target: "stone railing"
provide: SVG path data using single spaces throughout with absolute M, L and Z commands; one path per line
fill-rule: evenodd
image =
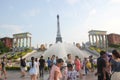
M 89 49 L 89 47 L 90 46 L 86 45 L 84 47 L 85 50 L 99 57 L 99 53 L 97 51 Z

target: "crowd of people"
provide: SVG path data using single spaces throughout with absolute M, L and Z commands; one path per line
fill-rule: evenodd
M 73 80 L 82 79 L 82 77 L 83 75 L 87 75 L 89 71 L 90 72 L 94 71 L 94 63 L 95 65 L 93 58 L 93 56 L 89 56 L 89 57 L 84 59 L 83 61 L 77 56 L 75 56 L 75 58 L 70 54 L 67 55 L 67 60 L 64 61 L 63 59 L 58 57 L 59 56 L 53 55 L 51 56 L 53 57 L 48 57 L 48 58 L 46 61 L 42 55 L 40 58 L 40 59 L 32 57 L 31 58 L 31 62 L 29 62 L 29 64 L 30 68 L 29 73 L 31 76 L 31 80 L 36 80 L 40 77 L 42 77 L 43 79 L 44 75 L 44 70 L 47 65 L 48 72 L 49 72 L 49 75 L 48 80 Z M 26 73 L 26 62 L 25 57 L 23 60 L 21 56 L 20 62 L 21 74 L 22 74 L 21 77 L 25 77 Z M 82 69 L 86 70 L 83 72 L 85 73 L 82 73 L 83 70 Z M 46 62 L 47 64 L 46 66 Z
M 67 59 L 65 60 L 62 59 L 55 55 L 53 55 L 46 60 L 45 61 L 44 56 L 39 57 L 41 58 L 37 58 L 31 57 L 31 58 L 30 62 L 26 62 L 26 59 L 21 57 L 20 58 L 20 62 L 21 76 L 19 77 L 25 77 L 28 69 L 27 69 L 28 67 L 26 66 L 29 66 L 29 72 L 31 79 L 32 80 L 39 80 L 39 77 L 43 78 L 44 76 L 44 71 L 46 67 L 49 74 L 48 80 L 79 80 L 83 78 L 83 76 L 87 76 L 89 72 L 95 72 L 95 76 L 98 76 L 98 80 L 120 80 L 120 76 L 119 78 L 120 72 L 120 55 L 118 51 L 113 49 L 112 54 L 108 54 L 107 52 L 103 51 L 100 52 L 100 57 L 95 60 L 91 54 L 89 57 L 84 58 L 84 60 L 81 60 L 78 56 L 74 56 L 74 57 L 70 54 L 67 55 Z M 0 62 L 1 63 L 0 66 L 1 73 L 0 78 L 4 75 L 4 79 L 7 79 L 6 70 L 6 66 L 7 62 L 5 57 L 3 57 Z M 95 68 L 97 68 L 97 72 L 94 71 L 96 71 Z

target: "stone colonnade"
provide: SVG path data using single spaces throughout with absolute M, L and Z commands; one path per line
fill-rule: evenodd
M 25 33 L 14 34 L 13 37 L 14 38 L 13 43 L 14 48 L 31 48 L 31 33 L 27 33 L 29 32 Z
M 90 45 L 102 48 L 106 48 L 107 46 L 107 38 L 106 31 L 100 31 L 96 30 L 92 30 L 90 31 L 89 32 L 89 41 Z
M 24 38 L 14 38 L 15 46 L 18 47 L 31 47 L 31 37 L 28 37 Z

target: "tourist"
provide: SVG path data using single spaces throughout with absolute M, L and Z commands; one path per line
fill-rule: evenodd
M 88 58 L 87 60 L 86 66 L 89 72 L 90 70 L 91 72 L 91 66 L 92 66 L 90 61 L 89 60 Z
M 67 80 L 67 74 L 68 70 L 67 65 L 68 64 L 64 63 L 61 71 L 62 71 L 62 77 L 63 75 L 62 80 Z
M 56 60 L 60 57 L 56 56 Z
M 49 56 L 47 61 L 48 67 L 48 71 L 50 72 L 51 67 L 52 63 L 50 59 L 50 58 Z
M 31 77 L 31 80 L 37 80 L 37 73 L 38 75 L 37 66 L 38 66 L 36 62 L 35 61 L 34 57 L 31 57 L 31 62 L 29 63 L 30 67 L 29 73 Z
M 52 65 L 55 64 L 56 64 L 56 60 L 55 55 L 52 55 L 51 60 L 52 61 Z
M 7 76 L 6 68 L 6 61 L 4 60 L 6 60 L 4 56 L 3 59 L 1 63 L 2 67 L 1 73 L 1 77 L 3 74 L 5 79 L 6 80 L 7 78 L 6 74 Z
M 51 71 L 49 76 L 49 80 L 58 80 L 62 79 L 62 74 L 60 70 L 60 69 L 62 66 L 64 62 L 63 59 L 59 58 L 60 59 L 57 59 L 56 63 L 57 61 L 56 66 L 54 63 L 51 69 Z
M 89 70 L 87 66 L 87 62 L 88 62 L 87 58 L 84 58 L 83 65 L 83 67 L 85 71 L 85 75 L 87 75 Z
M 111 66 L 112 64 L 112 71 L 111 80 L 120 80 L 120 52 L 119 54 L 117 50 L 113 50 L 112 53 Z
M 89 57 L 89 60 L 91 64 L 91 71 L 94 72 L 94 67 L 93 56 L 91 54 Z
M 67 58 L 68 58 L 66 61 L 67 64 L 74 64 L 74 60 L 72 58 L 71 54 L 67 54 Z
M 104 59 L 106 63 L 106 67 L 105 71 L 106 71 L 109 77 L 110 77 L 111 73 L 111 68 L 110 61 L 111 61 L 108 55 L 108 54 L 106 54 L 107 56 L 104 58 L 102 59 Z
M 106 52 L 105 51 L 101 51 L 100 54 L 100 56 L 97 60 L 97 72 L 94 74 L 98 76 L 98 80 L 110 80 L 107 72 L 106 71 L 106 63 L 104 59 L 106 56 Z
M 23 60 L 25 65 L 24 69 L 26 73 L 27 69 L 27 62 L 25 57 Z
M 75 56 L 75 61 L 74 62 L 75 66 L 75 70 L 79 72 L 81 69 L 81 64 L 78 56 Z
M 21 77 L 25 77 L 26 73 L 26 63 L 24 58 L 23 60 L 21 55 L 20 59 L 20 63 L 21 75 L 22 73 Z
M 39 64 L 40 64 L 39 68 L 40 72 L 40 77 L 44 77 L 44 73 L 45 61 L 43 58 L 43 56 L 41 56 L 39 60 Z
M 39 77 L 39 63 L 38 58 L 35 58 L 35 62 L 37 63 L 37 80 Z
M 75 61 L 74 62 L 75 66 L 75 70 L 80 73 L 81 76 L 80 77 L 82 78 L 81 68 L 82 66 L 80 60 L 78 56 L 75 56 Z
M 79 77 L 79 72 L 77 72 L 77 71 L 73 69 L 73 65 L 72 64 L 68 64 L 67 66 L 68 70 L 67 75 L 67 80 L 77 80 Z

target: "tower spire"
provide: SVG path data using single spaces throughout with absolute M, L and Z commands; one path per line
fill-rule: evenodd
M 57 32 L 56 43 L 58 42 L 62 42 L 62 39 L 60 31 L 60 26 L 59 19 L 59 15 L 57 15 Z

